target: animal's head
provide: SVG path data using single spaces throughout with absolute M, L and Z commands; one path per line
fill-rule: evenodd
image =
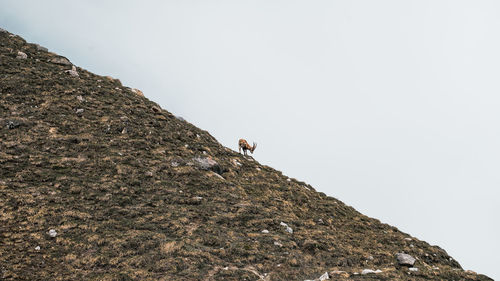
M 256 149 L 257 145 L 254 141 L 253 145 L 250 150 L 253 155 L 253 151 Z

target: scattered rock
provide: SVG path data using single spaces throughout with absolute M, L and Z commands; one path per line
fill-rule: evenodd
M 396 256 L 397 261 L 399 265 L 409 266 L 413 266 L 414 262 L 415 264 L 416 259 L 409 255 L 404 253 L 397 253 Z
M 16 58 L 19 59 L 27 59 L 27 54 L 23 52 L 19 51 L 18 52 Z
M 35 249 L 36 251 L 40 251 L 41 247 L 40 249 L 40 246 L 36 246 Z
M 65 72 L 69 74 L 74 77 L 79 77 L 79 75 L 77 71 L 75 65 L 74 67 L 73 65 L 71 70 L 66 70 Z
M 76 97 L 78 101 L 83 102 L 86 100 L 80 95 L 79 95 Z
M 132 88 L 134 89 L 131 89 L 132 92 L 142 97 L 144 97 L 144 96 L 143 92 L 138 89 Z
M 172 167 L 178 167 L 179 165 L 179 163 L 175 161 L 172 161 L 171 164 Z
M 410 238 L 404 238 L 404 240 L 408 241 L 412 241 L 412 239 Z
M 383 272 L 380 270 L 365 269 L 364 270 L 363 269 L 361 273 L 362 275 L 371 274 L 375 274 Z
M 270 232 L 266 229 L 265 229 L 261 231 L 262 233 L 267 234 Z
M 280 242 L 276 241 L 275 240 L 273 244 L 276 246 L 283 247 L 283 246 Z
M 76 111 L 76 114 L 82 114 L 84 111 L 84 109 L 80 108 L 79 107 Z
M 195 165 L 200 168 L 204 170 L 210 170 L 220 175 L 222 170 L 218 163 L 210 157 L 196 157 L 191 160 L 193 160 Z
M 420 270 L 418 268 L 412 267 L 408 269 L 410 270 L 409 271 L 413 272 L 417 272 Z
M 53 229 L 50 229 L 48 233 L 50 237 L 54 238 L 56 237 L 58 233 Z
M 280 223 L 281 226 L 285 226 L 286 227 L 286 231 L 290 233 L 291 234 L 293 234 L 293 229 L 286 224 L 287 223 L 281 222 Z
M 153 176 L 153 172 L 149 171 L 148 170 L 145 174 L 146 176 L 151 177 Z
M 203 197 L 197 196 L 193 197 L 194 200 L 198 200 L 199 201 L 203 199 Z
M 51 63 L 62 65 L 65 65 L 69 66 L 73 64 L 66 58 L 64 57 L 55 57 L 57 58 L 53 58 L 48 61 Z
M 317 280 L 320 281 L 326 280 L 330 279 L 328 272 L 325 272 L 324 274 L 320 276 Z
M 9 129 L 13 129 L 17 128 L 21 126 L 21 122 L 17 121 L 13 120 L 15 121 L 9 120 L 11 121 L 7 121 L 7 128 Z

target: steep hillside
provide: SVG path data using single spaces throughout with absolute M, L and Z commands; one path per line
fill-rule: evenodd
M 300 280 L 322 278 L 358 280 L 492 280 L 485 276 L 465 271 L 444 250 L 401 232 L 396 228 L 365 216 L 336 199 L 316 191 L 310 186 L 221 145 L 208 133 L 176 117 L 142 96 L 140 92 L 124 86 L 116 79 L 96 75 L 77 67 L 65 59 L 0 29 L 0 280 Z M 401 252 L 416 258 L 413 267 L 400 264 L 396 257 Z M 367 274 L 366 268 L 379 272 Z

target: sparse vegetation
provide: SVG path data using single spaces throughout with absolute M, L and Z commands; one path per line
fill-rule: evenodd
M 71 66 L 49 62 L 58 56 L 7 32 L 0 31 L 0 280 L 300 280 L 317 278 L 325 272 L 334 272 L 336 279 L 357 280 L 492 280 L 485 276 L 463 271 L 458 263 L 441 248 L 427 244 L 375 219 L 367 217 L 341 202 L 316 191 L 309 185 L 286 177 L 279 172 L 222 146 L 208 133 L 174 116 L 113 78 L 99 76 L 77 67 L 78 76 L 65 73 Z M 410 272 L 408 268 L 397 264 L 394 254 L 404 252 L 416 258 L 417 272 Z M 366 275 L 356 274 L 366 268 L 381 269 L 381 273 Z M 58 235 L 52 238 L 47 232 L 53 228 Z M 288 231 L 280 222 L 286 223 L 294 233 Z M 17 58 L 19 50 L 28 58 Z

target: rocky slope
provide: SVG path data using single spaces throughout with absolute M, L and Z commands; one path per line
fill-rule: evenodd
M 142 96 L 140 92 L 124 86 L 116 79 L 96 75 L 72 65 L 69 61 L 6 31 L 0 31 L 0 280 L 303 280 L 307 279 L 394 280 L 492 280 L 485 276 L 466 271 L 442 249 L 401 232 L 396 228 L 365 216 L 336 199 L 316 191 L 306 183 L 287 177 L 280 172 L 222 146 L 208 133 L 176 117 Z M 414 266 L 404 265 L 395 256 L 404 252 L 415 259 Z

